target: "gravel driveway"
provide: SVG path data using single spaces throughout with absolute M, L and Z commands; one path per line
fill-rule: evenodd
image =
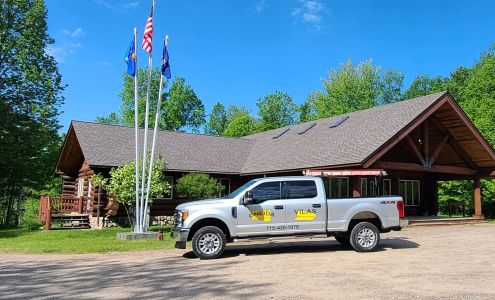
M 178 250 L 85 255 L 32 255 L 0 254 L 0 298 L 82 299 L 161 298 L 194 298 L 321 299 L 391 298 L 396 299 L 427 298 L 462 299 L 470 298 L 495 299 L 495 225 L 481 224 L 434 227 L 412 227 L 402 231 L 382 235 L 381 250 L 373 253 L 358 253 L 343 247 L 332 239 L 304 240 L 255 245 L 236 245 L 228 246 L 223 259 L 204 261 L 194 258 L 191 252 Z

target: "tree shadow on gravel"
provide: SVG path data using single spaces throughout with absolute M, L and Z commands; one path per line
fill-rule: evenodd
M 123 263 L 119 259 L 119 253 L 103 258 L 97 255 L 73 258 L 62 256 L 58 259 L 33 258 L 33 260 L 23 261 L 1 262 L 0 267 L 0 299 L 69 299 L 73 298 L 82 299 L 106 299 L 111 298 L 120 299 L 124 298 L 147 299 L 208 298 L 220 295 L 224 297 L 251 297 L 251 291 L 265 288 L 266 284 L 246 284 L 229 276 L 227 270 L 237 263 L 220 261 L 210 262 L 201 262 L 193 265 L 187 264 L 179 257 L 171 257 L 158 255 L 151 253 L 136 257 L 136 262 L 128 258 Z M 155 256 L 154 258 L 145 255 Z
M 231 244 L 227 246 L 224 253 L 220 259 L 242 255 L 271 255 L 287 253 L 313 253 L 324 252 L 347 251 L 354 251 L 352 247 L 343 245 L 331 239 L 330 240 L 318 241 L 271 242 L 264 244 L 247 245 L 237 244 Z M 387 238 L 381 239 L 380 243 L 375 252 L 387 251 L 389 249 L 400 249 L 415 248 L 420 247 L 418 243 L 411 241 L 406 238 Z M 191 250 L 183 255 L 184 258 L 193 259 L 198 259 Z

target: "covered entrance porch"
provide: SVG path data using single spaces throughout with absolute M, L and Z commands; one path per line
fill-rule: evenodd
M 478 131 L 462 110 L 448 93 L 441 100 L 436 102 L 360 164 L 305 170 L 306 175 L 322 176 L 327 178 L 331 198 L 359 197 L 385 195 L 400 195 L 404 199 L 406 216 L 437 216 L 439 212 L 439 202 L 438 187 L 442 182 L 458 180 L 467 180 L 472 182 L 471 197 L 466 197 L 471 204 L 473 218 L 483 219 L 482 204 L 482 193 L 481 178 L 495 178 L 495 152 L 485 139 Z

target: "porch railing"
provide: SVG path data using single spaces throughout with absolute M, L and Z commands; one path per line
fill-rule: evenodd
M 87 197 L 83 197 L 61 196 L 57 197 L 43 196 L 40 199 L 39 219 L 44 225 L 45 229 L 50 229 L 51 225 L 51 219 L 53 214 L 63 214 L 78 213 L 80 214 L 87 213 Z

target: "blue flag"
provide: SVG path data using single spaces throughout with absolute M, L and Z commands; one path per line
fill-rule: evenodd
M 163 48 L 162 62 L 161 64 L 162 74 L 168 79 L 172 78 L 171 77 L 171 74 L 169 60 L 169 56 L 167 46 L 168 43 L 167 42 L 168 36 L 165 40 Z
M 127 65 L 127 72 L 130 76 L 134 77 L 136 73 L 136 57 L 135 44 L 134 37 L 128 49 L 124 58 L 125 61 Z

